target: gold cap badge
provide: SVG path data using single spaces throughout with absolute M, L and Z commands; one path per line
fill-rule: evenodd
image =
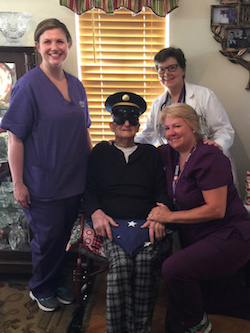
M 122 100 L 125 101 L 129 101 L 130 100 L 130 96 L 128 94 L 124 94 L 122 97 Z

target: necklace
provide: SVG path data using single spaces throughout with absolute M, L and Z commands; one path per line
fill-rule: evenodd
M 197 141 L 192 148 L 187 156 L 187 157 L 183 166 L 182 170 L 180 172 L 180 156 L 177 163 L 175 169 L 172 185 L 173 197 L 173 202 L 175 205 L 176 201 L 176 187 L 178 182 L 181 177 L 182 174 L 189 159 L 193 153 L 196 149 L 197 145 Z

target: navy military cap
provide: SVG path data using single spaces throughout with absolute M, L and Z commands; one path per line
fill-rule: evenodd
M 138 118 L 141 114 L 145 112 L 147 108 L 147 105 L 144 99 L 140 96 L 136 94 L 129 92 L 119 92 L 109 96 L 106 100 L 105 105 L 106 110 L 110 112 L 114 117 L 120 117 L 129 118 L 134 117 Z

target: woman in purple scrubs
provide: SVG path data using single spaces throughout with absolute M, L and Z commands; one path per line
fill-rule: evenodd
M 63 64 L 72 45 L 71 37 L 65 25 L 56 19 L 48 19 L 39 23 L 35 32 L 35 43 L 42 60 L 41 65 L 31 70 L 18 80 L 12 92 L 10 106 L 2 120 L 1 127 L 8 131 L 9 137 L 9 161 L 14 187 L 14 195 L 19 205 L 23 208 L 33 234 L 33 238 L 30 245 L 32 255 L 33 275 L 29 283 L 31 298 L 37 301 L 39 307 L 45 311 L 53 311 L 58 307 L 59 303 L 68 304 L 73 301 L 74 296 L 64 285 L 61 279 L 61 271 L 66 245 L 70 235 L 72 225 L 77 215 L 81 196 L 84 190 L 88 155 L 92 147 L 88 129 L 90 123 L 86 93 L 84 88 L 79 80 L 62 69 Z
M 162 111 L 161 120 L 165 130 L 165 135 L 169 144 L 159 147 L 165 166 L 168 190 L 176 209 L 172 211 L 162 204 L 152 210 L 148 217 L 148 224 L 153 221 L 164 223 L 173 223 L 178 227 L 182 248 L 166 259 L 162 267 L 162 274 L 167 287 L 169 302 L 166 324 L 167 332 L 180 333 L 210 332 L 211 326 L 206 313 L 213 313 L 250 320 L 250 290 L 242 286 L 232 287 L 229 277 L 250 260 L 250 220 L 233 182 L 230 163 L 228 159 L 218 147 L 203 142 L 198 117 L 194 109 L 186 104 L 171 104 Z

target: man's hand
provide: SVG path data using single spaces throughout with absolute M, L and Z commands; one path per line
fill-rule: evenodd
M 160 240 L 166 236 L 165 227 L 165 225 L 161 223 L 153 221 L 151 222 L 147 222 L 142 225 L 141 228 L 145 228 L 148 227 L 149 229 L 149 235 L 150 241 L 153 245 L 154 241 L 155 240 Z
M 97 209 L 91 216 L 91 218 L 93 223 L 93 227 L 95 231 L 96 235 L 103 237 L 108 237 L 112 242 L 112 234 L 110 226 L 110 224 L 116 227 L 119 225 L 111 218 L 111 217 L 107 215 L 100 209 Z

